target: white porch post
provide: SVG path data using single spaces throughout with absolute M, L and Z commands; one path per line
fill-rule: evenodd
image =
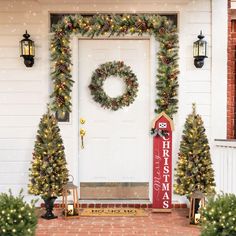
M 212 0 L 212 58 L 211 77 L 212 85 L 211 83 L 212 101 L 212 117 L 211 124 L 212 128 L 211 130 L 213 139 L 218 138 L 225 139 L 227 130 L 227 47 L 228 27 L 227 23 L 228 19 L 227 10 L 227 0 Z

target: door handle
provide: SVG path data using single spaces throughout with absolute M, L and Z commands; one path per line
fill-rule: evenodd
M 80 129 L 80 133 L 81 143 L 81 148 L 84 149 L 84 136 L 86 135 L 86 131 L 84 129 Z

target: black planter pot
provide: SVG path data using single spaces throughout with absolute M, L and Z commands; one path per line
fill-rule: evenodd
M 41 217 L 48 220 L 57 218 L 58 217 L 54 215 L 52 211 L 53 211 L 54 203 L 57 197 L 51 197 L 47 198 L 43 198 L 43 199 L 45 203 L 45 205 L 46 213 L 43 215 Z

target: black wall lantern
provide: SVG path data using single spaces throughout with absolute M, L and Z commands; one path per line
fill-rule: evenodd
M 35 49 L 34 40 L 33 42 L 30 38 L 29 40 L 30 36 L 27 32 L 27 29 L 25 34 L 23 34 L 24 40 L 23 38 L 20 42 L 20 51 L 21 55 L 20 56 L 24 58 L 24 63 L 26 66 L 27 67 L 32 67 L 34 63 Z
M 198 40 L 193 43 L 193 50 L 194 64 L 196 68 L 202 68 L 204 64 L 204 59 L 207 58 L 207 43 L 204 39 L 203 41 L 204 35 L 203 37 L 202 32 L 201 30 L 200 35 L 198 35 Z

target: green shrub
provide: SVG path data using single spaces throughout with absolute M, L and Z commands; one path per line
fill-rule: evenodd
M 35 231 L 37 223 L 37 218 L 35 212 L 35 206 L 34 208 L 35 201 L 31 201 L 31 205 L 26 203 L 23 199 L 22 193 L 22 189 L 17 197 L 16 197 L 12 195 L 11 191 L 8 192 L 11 194 L 1 193 L 0 196 L 0 235 L 3 236 L 31 236 L 35 235 Z
M 221 194 L 223 195 L 218 195 L 214 198 L 209 199 L 208 203 L 207 203 L 206 207 L 203 208 L 201 212 L 202 214 L 201 225 L 202 229 L 201 236 L 236 236 L 236 195 L 232 194 Z

